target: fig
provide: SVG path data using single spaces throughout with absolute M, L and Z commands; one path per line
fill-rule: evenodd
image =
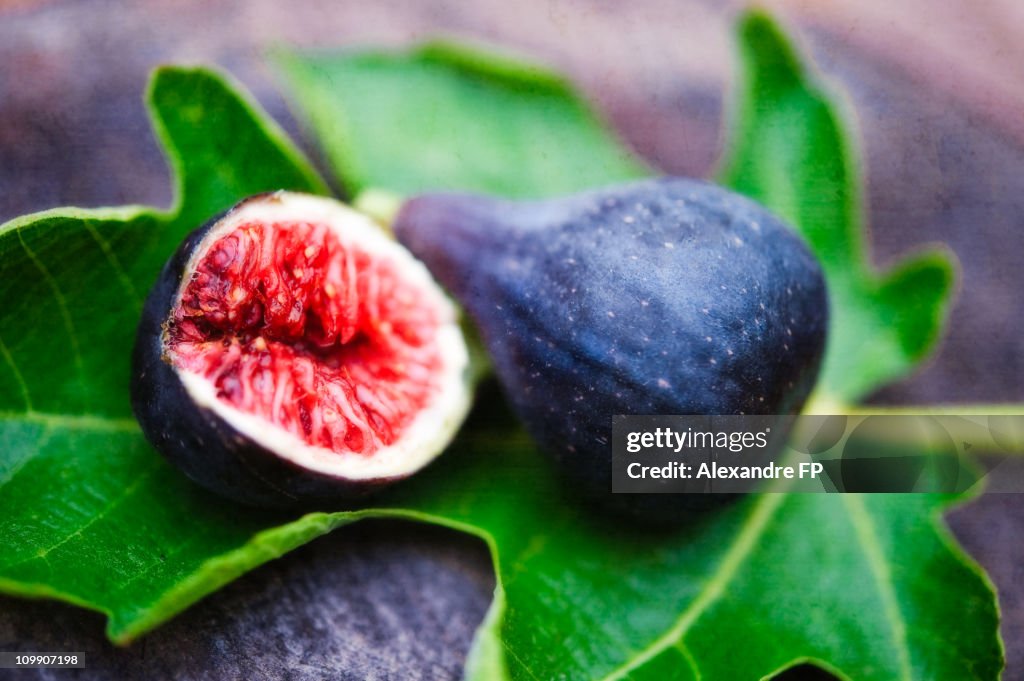
M 615 186 L 557 199 L 517 202 L 469 194 L 427 194 L 406 202 L 394 221 L 395 235 L 428 267 L 475 321 L 510 404 L 533 437 L 583 491 L 598 495 L 611 493 L 611 416 L 619 414 L 792 414 L 799 411 L 815 382 L 825 345 L 828 311 L 825 283 L 818 263 L 796 232 L 758 204 L 711 184 L 682 178 L 660 178 Z M 712 495 L 613 495 L 706 497 L 672 501 L 679 506 L 713 504 Z
M 447 445 L 467 413 L 470 401 L 467 348 L 459 326 L 456 308 L 421 263 L 364 216 L 333 200 L 294 193 L 280 192 L 250 197 L 190 235 L 166 264 L 145 303 L 133 357 L 132 407 L 150 444 L 195 481 L 213 491 L 242 502 L 265 506 L 289 506 L 347 500 L 408 476 L 427 464 Z

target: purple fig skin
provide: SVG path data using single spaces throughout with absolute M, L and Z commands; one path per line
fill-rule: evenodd
M 663 178 L 621 185 L 552 200 L 518 202 L 467 194 L 428 194 L 406 201 L 393 225 L 397 238 L 425 264 L 474 319 L 511 405 L 530 433 L 577 488 L 592 496 L 635 497 L 627 504 L 663 512 L 666 507 L 695 508 L 720 503 L 726 495 L 611 495 L 611 422 L 615 414 L 790 414 L 799 412 L 815 382 L 826 344 L 828 301 L 822 270 L 800 236 L 760 205 L 712 184 L 680 178 Z

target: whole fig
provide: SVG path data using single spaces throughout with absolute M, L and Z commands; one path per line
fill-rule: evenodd
M 510 403 L 530 433 L 583 490 L 595 496 L 611 493 L 611 416 L 619 414 L 791 414 L 799 411 L 813 386 L 825 347 L 828 307 L 824 277 L 813 255 L 794 231 L 760 205 L 712 184 L 680 178 L 662 178 L 626 184 L 552 200 L 515 202 L 468 194 L 429 194 L 407 201 L 394 222 L 396 237 L 428 267 L 475 320 Z M 713 501 L 675 498 L 676 506 L 704 505 Z

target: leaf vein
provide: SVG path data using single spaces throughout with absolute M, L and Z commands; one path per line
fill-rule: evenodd
M 14 358 L 1 336 L 0 338 L 0 353 L 3 357 L 5 362 L 12 371 L 15 381 L 18 385 L 23 400 L 27 411 L 33 411 L 33 407 L 28 386 Z
M 877 584 L 885 615 L 892 629 L 892 633 L 897 650 L 901 679 L 911 681 L 913 677 L 907 642 L 907 628 L 899 607 L 892 576 L 874 526 L 860 494 L 842 494 L 842 500 L 847 509 L 858 540 L 863 549 L 869 566 Z
M 66 298 L 57 281 L 34 251 L 27 244 L 24 239 L 22 230 L 16 230 L 20 244 L 26 254 L 40 273 L 51 289 L 60 312 L 65 329 L 68 334 L 76 369 L 80 382 L 85 382 L 84 361 L 77 335 Z
M 149 469 L 142 473 L 118 495 L 85 523 L 54 544 L 38 551 L 30 557 L 3 566 L 4 569 L 9 569 L 34 560 L 41 560 L 45 562 L 50 554 L 73 539 L 80 536 L 91 527 L 105 518 L 117 507 L 136 493 L 144 481 L 150 477 L 161 467 L 158 459 L 154 458 L 154 462 L 150 465 Z
M 678 640 L 674 646 L 679 652 L 686 662 L 693 675 L 694 681 L 702 681 L 702 674 L 698 664 L 692 653 L 682 640 Z
M 505 651 L 520 667 L 523 671 L 529 675 L 529 677 L 535 681 L 542 681 L 513 649 L 506 644 L 503 645 Z
M 111 244 L 95 227 L 90 220 L 83 220 L 83 224 L 90 235 L 100 248 L 122 287 L 127 295 L 135 305 L 136 309 L 142 309 L 142 299 L 135 287 L 130 277 L 118 258 Z
M 775 513 L 781 505 L 787 494 L 779 492 L 768 492 L 759 496 L 746 524 L 738 534 L 723 558 L 716 572 L 672 627 L 631 660 L 604 677 L 601 681 L 616 681 L 624 678 L 633 670 L 638 668 L 681 640 L 692 626 L 707 609 L 724 594 L 726 588 L 757 544 Z
M 140 430 L 138 424 L 133 418 L 115 418 L 92 414 L 57 414 L 33 411 L 20 412 L 0 411 L 0 421 L 20 421 L 39 424 L 55 428 L 71 430 L 86 430 L 108 432 L 136 432 Z

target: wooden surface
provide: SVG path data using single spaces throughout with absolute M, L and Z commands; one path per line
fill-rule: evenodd
M 404 44 L 441 33 L 494 42 L 531 55 L 570 73 L 634 149 L 669 172 L 705 176 L 714 169 L 722 135 L 723 95 L 730 85 L 729 19 L 737 3 L 672 0 L 634 2 L 545 0 L 456 2 L 204 2 L 189 0 L 137 3 L 0 0 L 0 221 L 29 211 L 70 204 L 170 203 L 170 187 L 140 100 L 148 70 L 159 62 L 216 63 L 234 72 L 293 134 L 299 134 L 259 57 L 263 47 L 277 43 L 324 47 L 345 44 Z M 1015 1 L 909 0 L 901 3 L 771 0 L 799 29 L 824 74 L 846 90 L 864 145 L 875 261 L 884 265 L 924 242 L 946 241 L 960 258 L 963 281 L 948 337 L 935 361 L 914 377 L 875 396 L 886 402 L 1024 401 L 1024 266 L 1024 85 L 1019 65 L 1024 63 L 1024 12 Z M 102 618 L 67 606 L 0 598 L 0 650 L 75 649 L 87 651 L 91 668 L 80 673 L 39 672 L 35 678 L 275 678 L 292 669 L 292 678 L 455 678 L 494 584 L 486 554 L 475 540 L 434 529 L 375 523 L 341 530 L 247 576 L 126 650 L 115 650 L 102 640 Z M 1008 658 L 1007 679 L 1024 679 L 1024 497 L 990 494 L 948 518 L 959 540 L 987 569 L 1000 590 Z

